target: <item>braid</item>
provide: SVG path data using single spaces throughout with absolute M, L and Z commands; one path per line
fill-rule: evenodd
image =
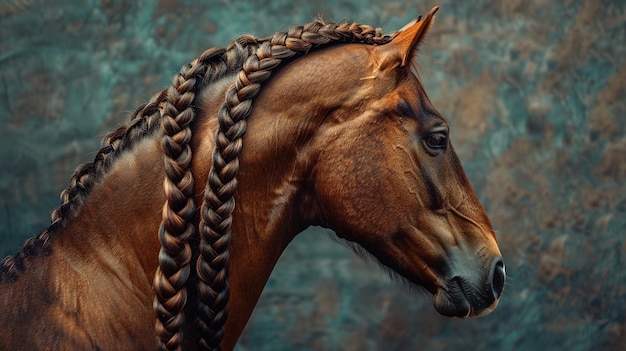
M 162 101 L 163 115 L 161 122 L 163 132 L 162 149 L 164 153 L 165 171 L 164 189 L 166 200 L 163 208 L 162 221 L 158 235 L 161 245 L 158 260 L 159 265 L 155 275 L 153 285 L 156 295 L 154 302 L 154 307 L 157 317 L 155 328 L 159 349 L 166 350 L 180 349 L 183 341 L 182 329 L 185 324 L 184 308 L 187 301 L 187 291 L 185 286 L 190 275 L 192 251 L 188 241 L 196 233 L 193 221 L 196 209 L 193 199 L 193 176 L 190 168 L 192 157 L 190 142 L 192 136 L 191 125 L 196 115 L 192 104 L 206 72 L 210 73 L 220 69 L 212 68 L 208 69 L 207 61 L 222 53 L 224 49 L 213 49 L 207 51 L 199 58 L 190 64 L 184 65 L 181 70 L 173 79 L 173 85 L 168 89 L 166 98 Z
M 52 252 L 51 243 L 51 236 L 61 228 L 67 219 L 73 216 L 95 183 L 104 172 L 111 161 L 111 156 L 120 152 L 135 139 L 147 135 L 149 131 L 153 130 L 154 122 L 160 118 L 160 112 L 154 108 L 162 98 L 163 93 L 152 98 L 150 102 L 142 106 L 134 113 L 130 124 L 107 134 L 102 140 L 101 147 L 93 161 L 84 163 L 77 167 L 70 180 L 70 185 L 60 193 L 61 205 L 51 212 L 51 224 L 36 236 L 28 239 L 17 254 L 4 258 L 0 264 L 0 281 L 14 281 L 18 279 L 18 270 L 25 270 L 24 260 L 28 257 L 32 257 L 42 254 L 48 255 Z
M 210 350 L 220 350 L 220 344 L 224 334 L 223 328 L 227 317 L 227 304 L 229 296 L 227 263 L 229 256 L 228 250 L 231 239 L 232 214 L 235 206 L 234 193 L 237 187 L 236 177 L 239 169 L 239 156 L 242 146 L 242 138 L 246 130 L 246 120 L 251 112 L 253 99 L 257 96 L 261 84 L 269 78 L 273 69 L 280 65 L 282 61 L 308 51 L 312 48 L 332 41 L 359 42 L 374 44 L 384 44 L 392 37 L 380 35 L 382 30 L 356 24 L 327 24 L 318 20 L 304 26 L 297 26 L 286 32 L 279 32 L 270 38 L 261 41 L 255 53 L 248 57 L 239 73 L 235 84 L 226 92 L 226 99 L 218 115 L 219 126 L 215 136 L 216 146 L 213 155 L 213 166 L 210 171 L 201 208 L 201 220 L 199 225 L 200 243 L 199 249 L 200 253 L 197 263 L 199 308 L 198 317 L 200 336 L 200 348 Z M 241 43 L 250 39 L 243 36 L 235 42 Z
M 226 101 L 218 113 L 219 128 L 216 134 L 216 147 L 213 154 L 213 164 L 204 194 L 199 230 L 201 239 L 200 248 L 200 255 L 197 263 L 199 305 L 199 328 L 201 333 L 200 346 L 205 349 L 211 349 L 219 344 L 223 336 L 223 326 L 227 316 L 226 305 L 229 294 L 228 286 L 226 282 L 227 274 L 226 268 L 229 256 L 228 247 L 230 243 L 232 214 L 235 204 L 233 194 L 237 187 L 236 178 L 239 169 L 238 156 L 242 146 L 242 138 L 246 128 L 246 118 L 250 115 L 252 99 L 258 94 L 260 83 L 269 77 L 269 71 L 278 64 L 281 60 L 269 60 L 264 63 L 264 70 L 259 70 L 260 63 L 256 55 L 251 55 L 244 64 L 244 70 L 240 71 L 234 86 L 229 89 L 226 95 Z M 262 46 L 269 46 L 267 42 Z
M 183 67 L 173 80 L 173 86 L 169 88 L 161 122 L 163 131 L 162 146 L 165 157 L 165 176 L 164 187 L 166 201 L 163 208 L 162 221 L 158 235 L 161 245 L 158 260 L 159 265 L 155 274 L 153 286 L 156 293 L 154 307 L 157 317 L 155 328 L 160 350 L 179 350 L 182 340 L 182 327 L 185 321 L 183 311 L 187 297 L 185 286 L 190 271 L 191 249 L 188 243 L 189 238 L 194 234 L 194 228 L 191 222 L 193 218 L 195 207 L 192 197 L 193 177 L 189 168 L 192 154 L 189 143 L 191 136 L 190 125 L 194 118 L 194 111 L 190 106 L 195 97 L 194 89 L 196 81 L 197 70 L 203 68 L 189 64 Z

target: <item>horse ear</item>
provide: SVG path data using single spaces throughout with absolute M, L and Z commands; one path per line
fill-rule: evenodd
M 402 58 L 401 65 L 403 67 L 409 64 L 409 66 L 415 57 L 420 44 L 424 39 L 433 21 L 434 16 L 438 9 L 438 7 L 433 7 L 427 15 L 423 18 L 419 17 L 402 28 L 389 44 L 389 45 L 393 46 L 397 53 L 399 52 Z

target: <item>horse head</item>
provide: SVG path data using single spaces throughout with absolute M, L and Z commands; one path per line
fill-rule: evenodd
M 505 281 L 504 265 L 489 218 L 476 195 L 451 144 L 448 123 L 432 104 L 420 82 L 415 61 L 417 51 L 432 22 L 436 7 L 424 18 L 408 25 L 387 44 L 378 46 L 354 45 L 330 48 L 326 55 L 342 57 L 323 75 L 323 89 L 333 90 L 325 95 L 334 97 L 333 103 L 303 98 L 302 105 L 316 103 L 324 112 L 310 151 L 314 160 L 311 173 L 317 224 L 333 229 L 339 237 L 356 244 L 407 281 L 424 287 L 434 295 L 433 302 L 436 310 L 446 316 L 469 317 L 487 315 L 497 306 Z M 309 63 L 323 57 L 309 57 Z

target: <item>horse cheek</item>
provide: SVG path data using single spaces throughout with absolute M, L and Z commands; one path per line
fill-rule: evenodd
M 365 240 L 373 240 L 376 235 L 387 231 L 384 219 L 391 205 L 389 200 L 393 195 L 394 189 L 389 187 L 391 175 L 384 156 L 380 149 L 380 145 L 365 145 L 377 143 L 372 140 L 364 143 L 354 143 L 345 148 L 343 152 L 332 159 L 326 160 L 326 166 L 319 170 L 320 176 L 317 181 L 318 197 L 320 197 L 323 214 L 329 227 L 335 231 L 338 236 L 351 241 L 358 242 Z

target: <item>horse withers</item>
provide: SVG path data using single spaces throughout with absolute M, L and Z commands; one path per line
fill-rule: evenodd
M 450 142 L 448 124 L 430 102 L 417 74 L 416 54 L 433 20 L 436 8 L 392 35 L 383 35 L 380 30 L 354 23 L 336 24 L 318 20 L 266 38 L 242 36 L 224 49 L 210 49 L 175 75 L 173 85 L 137 109 L 130 123 L 107 135 L 94 161 L 79 167 L 62 196 L 63 204 L 53 211 L 51 226 L 27 242 L 20 252 L 3 260 L 0 290 L 0 350 L 97 349 L 133 350 L 162 349 L 233 349 L 252 312 L 274 265 L 293 238 L 311 224 L 333 229 L 338 236 L 364 250 L 403 279 L 431 291 L 435 309 L 445 316 L 482 317 L 495 309 L 505 285 L 504 265 L 489 219 L 472 188 Z

